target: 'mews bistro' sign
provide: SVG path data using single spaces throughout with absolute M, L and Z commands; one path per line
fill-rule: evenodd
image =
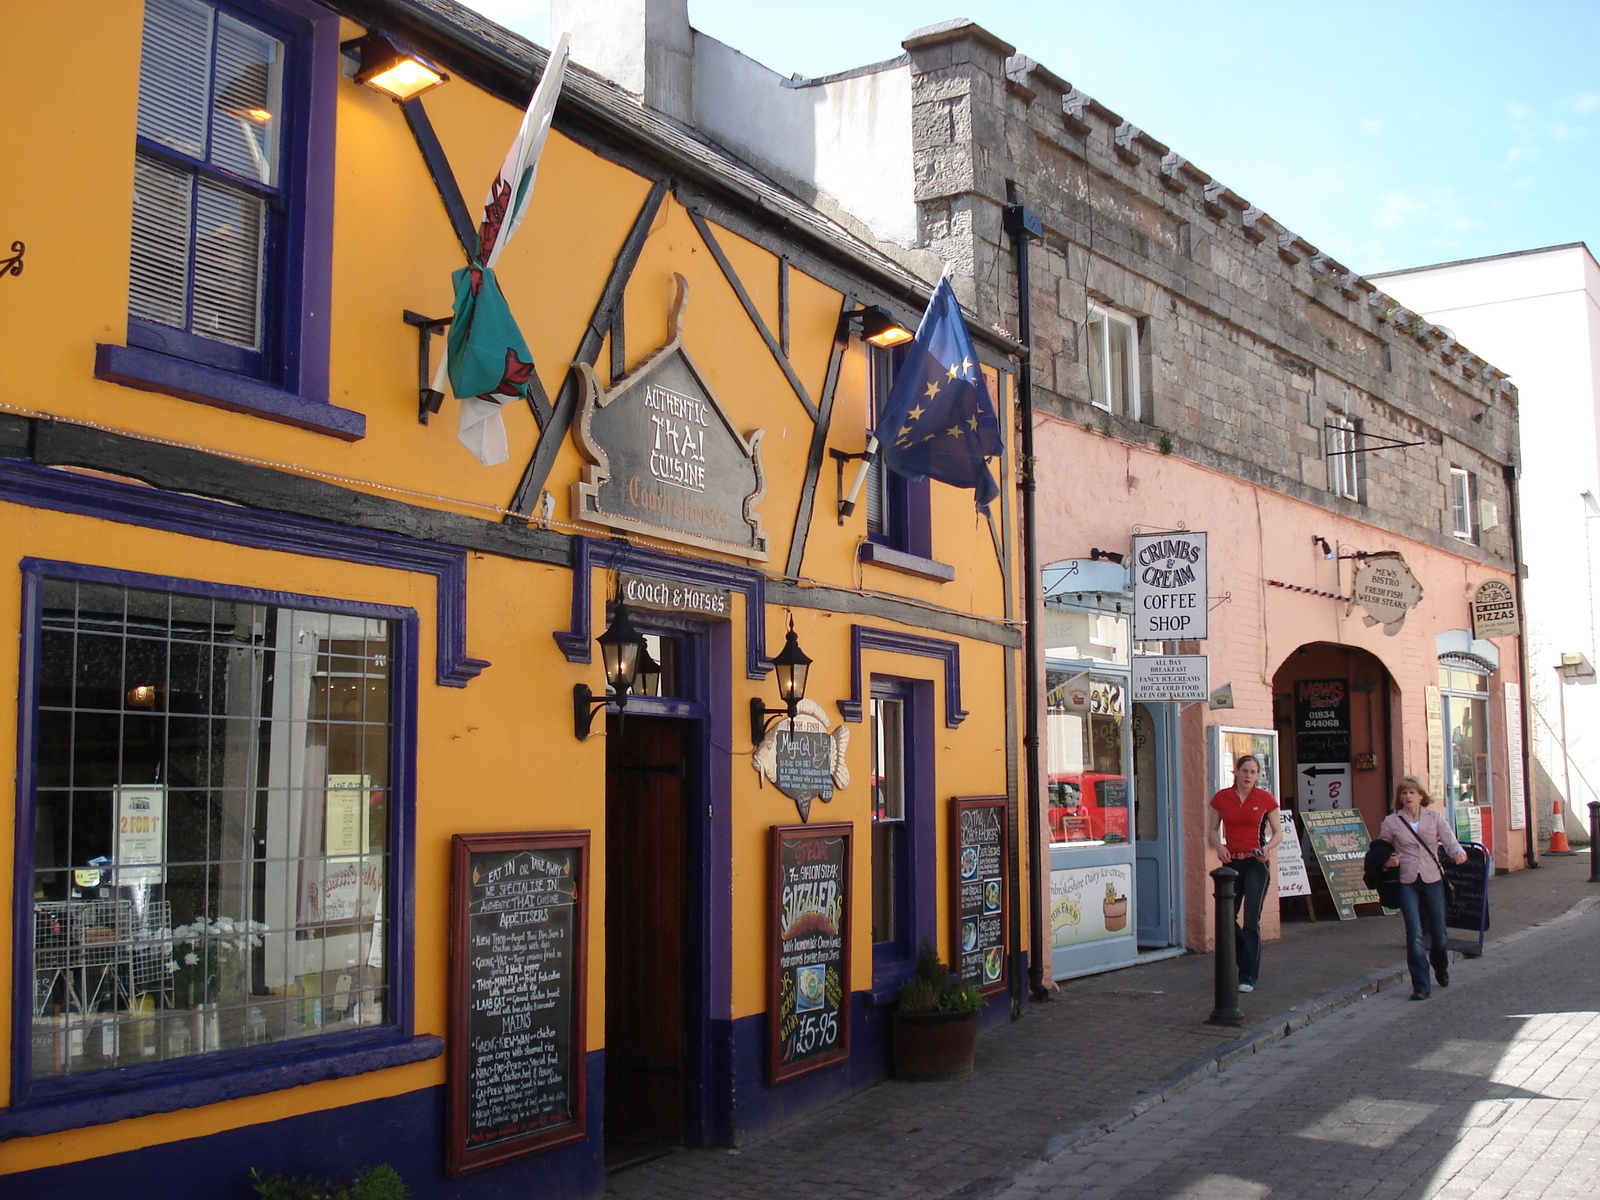
M 1132 540 L 1133 567 L 1132 572 L 1135 615 L 1133 637 L 1134 641 L 1199 640 L 1207 638 L 1207 596 L 1208 580 L 1207 533 L 1179 531 L 1135 536 Z
M 573 515 L 580 520 L 729 552 L 748 559 L 766 561 L 769 541 L 757 507 L 766 490 L 760 448 L 763 432 L 739 433 L 682 343 L 681 321 L 688 287 L 679 276 L 679 293 L 671 315 L 669 342 L 628 375 L 603 388 L 592 366 L 577 364 L 585 389 L 573 428 L 574 441 L 588 464 L 573 489 Z

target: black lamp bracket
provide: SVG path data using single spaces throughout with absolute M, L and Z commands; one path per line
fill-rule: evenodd
M 428 425 L 430 416 L 439 412 L 444 399 L 443 394 L 432 389 L 431 355 L 431 342 L 434 335 L 443 333 L 453 321 L 453 316 L 430 318 L 406 309 L 402 314 L 405 322 L 417 328 L 419 337 L 418 362 L 419 424 Z
M 626 693 L 619 694 L 609 693 L 596 698 L 588 684 L 574 684 L 573 695 L 574 730 L 577 740 L 584 741 L 590 736 L 595 715 L 615 702 L 617 713 L 624 713 L 626 706 Z
M 830 447 L 828 452 L 836 464 L 837 510 L 837 521 L 840 526 L 844 525 L 847 518 L 853 515 L 856 506 L 855 502 L 846 499 L 845 466 L 847 462 L 864 460 L 870 463 L 876 459 L 878 451 L 866 450 L 859 452 L 848 452 Z
M 793 709 L 786 707 L 774 709 L 768 708 L 759 697 L 752 697 L 750 704 L 751 728 L 751 741 L 754 746 L 759 746 L 773 723 L 786 717 L 792 722 L 798 711 L 798 700 L 794 704 Z

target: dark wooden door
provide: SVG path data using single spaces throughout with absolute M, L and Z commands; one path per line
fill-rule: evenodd
M 683 1141 L 686 1092 L 685 966 L 687 738 L 686 722 L 630 715 L 620 724 L 614 716 L 608 720 L 606 814 L 606 1057 L 605 1126 L 609 1158 L 626 1160 L 634 1149 Z

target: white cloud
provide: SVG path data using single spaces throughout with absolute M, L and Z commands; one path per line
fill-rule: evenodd
M 1372 221 L 1380 228 L 1393 228 L 1428 210 L 1428 205 L 1397 192 L 1386 192 L 1380 198 L 1378 211 Z
M 1575 113 L 1584 114 L 1600 111 L 1600 93 L 1584 92 L 1568 98 L 1565 105 Z
M 1364 132 L 1373 133 L 1380 131 L 1383 127 L 1383 120 L 1379 118 L 1364 119 L 1360 123 L 1360 127 Z
M 1530 117 L 1533 112 L 1532 106 L 1523 103 L 1515 102 L 1510 102 L 1507 107 L 1510 116 L 1515 119 L 1520 120 L 1524 120 Z

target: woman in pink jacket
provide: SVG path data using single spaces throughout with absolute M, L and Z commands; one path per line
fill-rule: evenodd
M 1400 868 L 1400 905 L 1406 929 L 1408 963 L 1413 987 L 1411 1001 L 1426 1000 L 1430 994 L 1430 957 L 1433 973 L 1441 987 L 1450 986 L 1445 921 L 1445 899 L 1440 849 L 1447 850 L 1458 865 L 1468 858 L 1443 814 L 1431 808 L 1431 799 L 1417 777 L 1403 777 L 1397 785 L 1394 811 L 1384 820 L 1379 835 L 1397 847 L 1387 866 Z M 1427 933 L 1428 949 L 1424 950 L 1424 927 Z

